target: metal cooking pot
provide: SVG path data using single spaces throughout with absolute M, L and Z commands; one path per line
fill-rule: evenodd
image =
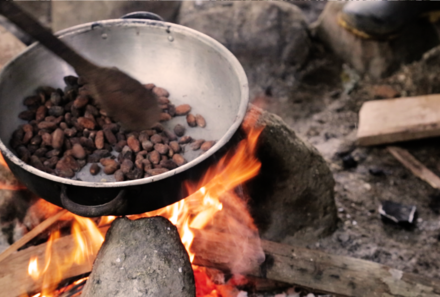
M 9 141 L 14 130 L 24 122 L 17 115 L 26 108 L 22 103 L 25 97 L 31 95 L 38 86 L 46 85 L 64 88 L 63 76 L 75 74 L 71 67 L 38 44 L 34 44 L 4 67 L 0 75 L 0 149 L 12 172 L 26 187 L 40 197 L 79 215 L 92 217 L 106 215 L 136 214 L 162 208 L 187 196 L 182 183 L 188 180 L 197 181 L 211 164 L 228 148 L 245 115 L 248 102 L 248 82 L 243 69 L 237 59 L 220 43 L 201 33 L 183 26 L 156 20 L 139 19 L 146 14 L 130 14 L 128 18 L 102 21 L 80 25 L 61 31 L 57 35 L 90 60 L 102 66 L 115 66 L 129 74 L 143 83 L 154 83 L 169 90 L 171 101 L 176 105 L 187 103 L 191 105 L 195 114 L 202 114 L 207 122 L 206 128 L 188 128 L 186 134 L 196 139 L 217 140 L 216 144 L 208 151 L 203 154 L 186 151 L 184 157 L 188 160 L 187 164 L 160 175 L 131 181 L 115 182 L 112 176 L 100 175 L 93 177 L 88 173 L 90 164 L 83 168 L 74 179 L 61 178 L 41 171 L 23 162 L 10 150 Z M 164 125 L 172 128 L 178 123 L 186 125 L 185 117 L 176 117 Z

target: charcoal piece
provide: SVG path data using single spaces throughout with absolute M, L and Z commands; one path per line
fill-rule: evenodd
M 387 200 L 382 202 L 382 203 L 379 207 L 379 212 L 383 221 L 387 223 L 393 223 L 401 225 L 403 227 L 411 227 L 415 222 L 417 208 L 413 205 L 406 205 Z
M 373 167 L 374 168 L 369 168 L 369 173 L 374 176 L 384 176 L 385 174 L 385 173 L 381 168 Z
M 175 226 L 163 217 L 152 217 L 132 221 L 125 218 L 115 219 L 106 235 L 105 241 L 101 248 L 95 261 L 92 272 L 82 292 L 81 297 L 106 297 L 139 296 L 154 297 L 158 296 L 177 297 L 195 297 L 195 286 L 193 273 L 189 259 Z

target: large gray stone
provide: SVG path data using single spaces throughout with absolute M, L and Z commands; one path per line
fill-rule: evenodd
M 180 10 L 179 19 L 179 24 L 195 29 L 212 37 L 224 45 L 236 56 L 243 66 L 248 77 L 251 91 L 251 98 L 268 87 L 272 88 L 276 96 L 286 95 L 295 82 L 295 71 L 305 64 L 310 51 L 311 43 L 305 18 L 299 8 L 292 4 L 280 2 L 260 2 L 250 1 L 238 2 L 184 1 Z
M 106 235 L 106 239 L 97 256 L 90 277 L 85 286 L 81 296 L 86 297 L 124 297 L 128 296 L 133 297 L 139 296 L 150 297 L 195 297 L 194 276 L 187 252 L 182 244 L 176 228 L 169 221 L 162 217 L 153 217 L 131 221 L 125 218 L 121 218 L 114 221 Z
M 247 118 L 257 120 L 257 125 L 265 125 L 258 141 L 257 155 L 262 164 L 261 170 L 257 177 L 253 179 L 247 184 L 249 192 L 251 212 L 259 229 L 261 237 L 265 239 L 291 244 L 309 243 L 329 234 L 336 229 L 337 217 L 337 211 L 334 199 L 334 180 L 331 172 L 323 158 L 315 148 L 298 137 L 293 130 L 288 127 L 279 116 L 264 111 L 251 105 L 248 111 Z

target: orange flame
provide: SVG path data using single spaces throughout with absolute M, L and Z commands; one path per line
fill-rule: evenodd
M 1 165 L 9 169 L 9 168 L 1 152 L 0 153 L 0 165 Z
M 178 229 L 182 242 L 188 253 L 191 263 L 193 262 L 196 255 L 190 251 L 195 236 L 192 230 L 199 229 L 207 229 L 230 234 L 244 238 L 258 238 L 258 231 L 247 209 L 246 201 L 235 193 L 235 189 L 243 183 L 257 175 L 261 166 L 260 161 L 254 156 L 258 137 L 264 127 L 256 128 L 249 124 L 244 126 L 249 137 L 240 141 L 236 149 L 229 151 L 218 163 L 211 167 L 200 181 L 195 184 L 187 182 L 185 186 L 190 194 L 187 198 L 161 209 L 147 213 L 129 216 L 132 220 L 145 217 L 162 216 L 170 220 Z M 56 262 L 60 272 L 74 263 L 82 263 L 93 260 L 104 239 L 92 220 L 75 216 L 75 220 L 72 226 L 72 233 L 77 246 L 75 253 L 68 259 L 64 259 L 64 263 Z M 230 271 L 237 273 L 245 270 L 251 261 L 242 261 L 245 256 L 254 261 L 261 261 L 264 254 L 262 250 L 254 247 L 250 248 L 247 240 L 242 240 L 231 247 Z M 194 269 L 196 284 L 197 297 L 224 297 L 233 295 L 220 291 L 215 284 L 209 281 L 203 269 Z M 52 265 L 54 254 L 51 250 L 52 235 L 48 243 L 43 276 L 49 274 L 48 267 Z M 102 226 L 110 223 L 117 217 L 109 216 L 101 218 L 99 225 Z M 40 297 L 47 297 L 52 296 L 48 285 L 43 285 L 45 289 Z M 63 277 L 52 277 L 51 283 L 57 284 Z M 32 259 L 29 265 L 29 275 L 35 265 Z M 87 233 L 81 233 L 81 229 L 86 229 Z M 52 285 L 51 290 L 55 290 Z

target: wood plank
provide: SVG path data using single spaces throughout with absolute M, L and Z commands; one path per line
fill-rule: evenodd
M 424 138 L 429 137 L 440 136 L 440 94 L 422 96 L 370 101 L 364 103 L 359 113 L 359 124 L 357 138 L 358 144 L 366 146 L 384 144 Z
M 393 146 L 389 146 L 387 149 L 398 161 L 413 173 L 413 174 L 426 182 L 436 189 L 440 189 L 440 178 L 425 166 L 421 163 L 405 149 Z
M 324 252 L 267 241 L 249 240 L 257 253 L 260 244 L 267 258 L 263 264 L 250 266 L 247 275 L 286 283 L 293 285 L 309 288 L 317 291 L 345 296 L 367 297 L 388 297 L 392 296 L 407 297 L 423 296 L 428 297 L 440 297 L 440 280 L 428 278 L 403 272 L 380 264 L 344 256 L 331 255 Z M 46 244 L 37 246 L 29 248 L 12 255 L 3 262 L 0 271 L 0 296 L 17 297 L 28 292 L 35 292 L 42 283 L 35 283 L 26 273 L 30 256 L 37 255 L 39 260 L 43 260 Z M 230 263 L 230 246 L 246 239 L 233 237 L 207 231 L 192 230 L 197 234 L 191 250 L 196 253 L 194 264 L 224 270 Z M 72 251 L 73 241 L 72 236 L 67 236 L 55 241 L 54 245 L 56 249 L 66 255 Z M 91 268 L 91 262 L 80 265 L 74 265 L 66 277 L 71 277 L 89 272 Z
M 64 209 L 62 210 L 56 214 L 50 217 L 37 226 L 14 243 L 4 251 L 0 254 L 0 262 L 1 262 L 14 252 L 18 250 L 20 248 L 38 235 L 49 227 L 54 223 L 59 220 L 62 216 L 68 212 L 68 211 Z

